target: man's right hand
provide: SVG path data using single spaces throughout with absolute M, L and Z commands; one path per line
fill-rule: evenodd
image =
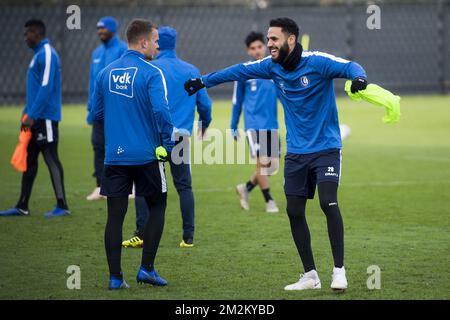
M 184 83 L 184 88 L 187 92 L 189 96 L 191 96 L 200 90 L 205 87 L 205 86 L 201 78 L 192 78 L 194 79 L 190 79 Z
M 169 160 L 170 158 L 170 153 L 162 146 L 158 146 L 155 151 L 156 157 L 158 161 L 165 162 Z

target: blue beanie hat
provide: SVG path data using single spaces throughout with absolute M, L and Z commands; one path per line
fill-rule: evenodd
M 158 27 L 159 41 L 158 39 L 159 50 L 166 50 L 175 49 L 176 43 L 176 39 L 177 33 L 175 29 L 167 26 L 163 26 L 159 28 Z
M 97 24 L 97 28 L 105 28 L 112 32 L 112 33 L 116 33 L 118 25 L 118 24 L 117 20 L 113 17 L 109 16 L 105 16 L 107 17 L 102 17 L 98 22 Z

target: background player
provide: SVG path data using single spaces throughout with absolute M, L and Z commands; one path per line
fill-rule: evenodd
M 341 141 L 338 117 L 333 85 L 333 78 L 346 78 L 352 80 L 351 91 L 356 92 L 367 87 L 366 73 L 359 64 L 324 53 L 303 51 L 302 46 L 298 43 L 299 29 L 294 20 L 287 18 L 271 19 L 267 35 L 269 48 L 271 56 L 253 62 L 238 64 L 196 79 L 192 79 L 186 82 L 185 89 L 191 94 L 204 87 L 208 88 L 229 81 L 242 81 L 254 78 L 273 79 L 277 87 L 278 94 L 284 108 L 287 131 L 287 153 L 285 157 L 284 176 L 285 180 L 284 189 L 287 200 L 287 211 L 291 226 L 291 231 L 305 270 L 297 283 L 286 286 L 285 290 L 321 289 L 321 283 L 317 273 L 313 257 L 309 230 L 305 216 L 306 199 L 313 199 L 317 184 L 321 208 L 326 215 L 329 236 L 334 260 L 334 265 L 331 286 L 332 290 L 345 290 L 347 286 L 344 264 L 344 232 L 342 219 L 338 205 L 337 194 L 340 176 L 341 160 Z
M 172 136 L 173 127 L 168 106 L 166 82 L 162 70 L 146 60 L 153 58 L 157 49 L 158 33 L 156 28 L 150 21 L 137 19 L 129 24 L 126 33 L 128 48 L 124 55 L 101 71 L 97 78 L 94 96 L 93 120 L 104 120 L 106 149 L 105 166 L 101 184 L 101 194 L 107 196 L 108 218 L 105 230 L 105 246 L 110 274 L 109 289 L 120 289 L 128 287 L 122 276 L 121 262 L 122 227 L 128 205 L 128 196 L 132 191 L 134 182 L 136 195 L 145 197 L 149 210 L 149 214 L 143 235 L 144 241 L 141 265 L 137 275 L 137 281 L 162 286 L 166 285 L 167 281 L 159 276 L 154 268 L 154 261 L 163 230 L 167 196 L 167 187 L 163 163 L 158 161 L 168 156 L 164 149 L 170 152 L 173 146 Z M 159 154 L 161 149 L 166 154 Z
M 34 51 L 34 55 L 29 65 L 27 76 L 27 92 L 26 103 L 23 113 L 28 116 L 22 123 L 22 130 L 31 130 L 32 136 L 27 149 L 27 170 L 22 174 L 21 194 L 18 202 L 14 208 L 4 211 L 0 211 L 0 216 L 18 216 L 29 215 L 29 201 L 38 169 L 38 155 L 42 152 L 46 164 L 49 170 L 54 191 L 57 202 L 55 209 L 46 213 L 44 217 L 64 216 L 69 214 L 65 193 L 63 169 L 58 154 L 58 142 L 59 138 L 58 123 L 61 119 L 61 87 L 60 60 L 56 51 L 50 44 L 46 37 L 46 26 L 41 20 L 30 20 L 25 23 L 24 39 L 28 47 Z
M 192 96 L 188 96 L 186 92 L 182 89 L 186 79 L 200 76 L 199 70 L 194 66 L 177 57 L 176 52 L 176 41 L 177 33 L 175 29 L 167 26 L 158 28 L 159 38 L 159 53 L 156 59 L 152 63 L 163 71 L 166 80 L 168 91 L 168 98 L 172 120 L 176 129 L 176 150 L 180 150 L 178 154 L 173 153 L 170 162 L 170 166 L 174 184 L 178 192 L 183 224 L 182 225 L 183 231 L 182 240 L 179 247 L 186 248 L 193 247 L 194 243 L 195 215 L 195 208 L 194 197 L 192 189 L 192 181 L 190 163 L 190 148 L 189 139 L 192 133 L 196 105 L 199 116 L 199 134 L 202 138 L 211 122 L 211 100 L 204 88 Z M 136 200 L 137 216 L 137 233 L 139 234 L 144 225 L 146 218 L 146 211 L 141 208 L 140 201 L 137 196 Z M 136 243 L 133 238 L 124 242 L 125 247 L 129 243 Z
M 256 185 L 259 185 L 265 201 L 267 212 L 278 212 L 279 210 L 271 196 L 270 192 L 268 175 L 278 169 L 280 152 L 277 113 L 277 96 L 275 84 L 272 80 L 262 79 L 251 79 L 244 81 L 236 81 L 234 86 L 232 116 L 231 119 L 231 128 L 235 139 L 239 138 L 238 123 L 243 108 L 244 114 L 244 126 L 252 157 L 256 158 L 256 171 L 245 184 L 240 184 L 236 187 L 236 191 L 239 196 L 241 207 L 245 210 L 249 210 L 248 195 Z M 266 55 L 267 49 L 264 40 L 264 34 L 257 32 L 251 32 L 245 39 L 248 54 L 252 57 L 253 61 L 261 59 Z M 276 147 L 272 151 L 272 145 Z
M 103 123 L 98 121 L 94 121 L 92 113 L 90 112 L 93 106 L 95 83 L 96 78 L 99 72 L 108 65 L 122 56 L 123 53 L 127 50 L 127 46 L 125 42 L 121 41 L 117 35 L 118 24 L 116 18 L 107 16 L 100 19 L 97 24 L 97 33 L 102 43 L 93 51 L 91 58 L 88 101 L 87 108 L 88 112 L 87 117 L 88 124 L 92 125 L 92 130 L 91 141 L 94 152 L 94 171 L 93 175 L 96 180 L 96 187 L 91 194 L 86 197 L 87 200 L 98 200 L 104 198 L 100 193 L 100 188 L 101 180 L 104 164 L 105 152 L 104 129 Z

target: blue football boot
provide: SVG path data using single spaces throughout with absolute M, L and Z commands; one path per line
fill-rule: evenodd
M 142 266 L 141 266 L 138 272 L 136 279 L 138 283 L 145 283 L 158 286 L 165 286 L 169 283 L 168 282 L 157 274 L 156 270 L 154 268 L 152 271 L 148 271 L 147 269 Z
M 49 218 L 61 216 L 66 216 L 70 214 L 70 211 L 66 209 L 61 209 L 63 208 L 56 207 L 56 208 L 44 214 L 45 218 Z
M 110 275 L 110 277 L 108 289 L 111 290 L 129 289 L 130 287 L 123 279 L 123 277 L 119 277 L 112 275 Z
M 18 208 L 15 207 L 8 210 L 2 211 L 0 211 L 0 216 L 27 216 L 31 213 L 27 210 L 25 210 Z

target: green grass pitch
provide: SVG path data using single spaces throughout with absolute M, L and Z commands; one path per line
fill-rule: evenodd
M 30 205 L 31 217 L 0 218 L 0 298 L 7 299 L 338 299 L 450 299 L 450 96 L 405 96 L 402 101 L 402 120 L 397 125 L 385 125 L 380 121 L 384 110 L 364 103 L 355 103 L 346 98 L 338 98 L 340 121 L 352 127 L 352 135 L 344 142 L 341 186 L 339 196 L 345 227 L 345 258 L 349 284 L 349 290 L 343 295 L 332 294 L 329 289 L 332 266 L 332 258 L 327 234 L 325 218 L 316 199 L 308 203 L 307 210 L 316 262 L 322 282 L 322 290 L 299 292 L 285 292 L 282 287 L 297 280 L 301 270 L 299 258 L 292 240 L 285 208 L 282 171 L 271 179 L 271 190 L 281 209 L 279 214 L 265 214 L 261 192 L 257 189 L 251 193 L 251 211 L 247 213 L 240 210 L 233 186 L 247 180 L 253 170 L 253 165 L 192 165 L 193 184 L 196 201 L 196 247 L 191 249 L 180 249 L 181 223 L 177 195 L 170 181 L 166 224 L 156 263 L 157 269 L 170 283 L 164 288 L 138 286 L 134 280 L 140 261 L 140 249 L 127 249 L 122 252 L 124 277 L 133 286 L 129 291 L 113 292 L 106 290 L 108 275 L 103 243 L 103 232 L 106 219 L 106 202 L 87 202 L 85 197 L 93 187 L 90 127 L 85 124 L 85 109 L 81 106 L 66 105 L 63 109 L 63 120 L 60 127 L 60 154 L 64 168 L 67 194 L 72 216 L 45 221 L 42 214 L 55 205 L 48 172 L 42 158 Z M 20 108 L 5 107 L 0 109 L 0 210 L 15 205 L 19 193 L 20 177 L 8 163 L 17 141 Z M 224 130 L 229 126 L 230 101 L 215 101 L 212 127 Z M 68 265 L 79 265 L 81 269 L 81 290 L 69 290 L 66 286 Z M 366 285 L 369 265 L 378 265 L 381 269 L 381 290 L 369 290 Z M 131 201 L 124 226 L 124 239 L 132 235 L 135 217 L 134 205 Z

